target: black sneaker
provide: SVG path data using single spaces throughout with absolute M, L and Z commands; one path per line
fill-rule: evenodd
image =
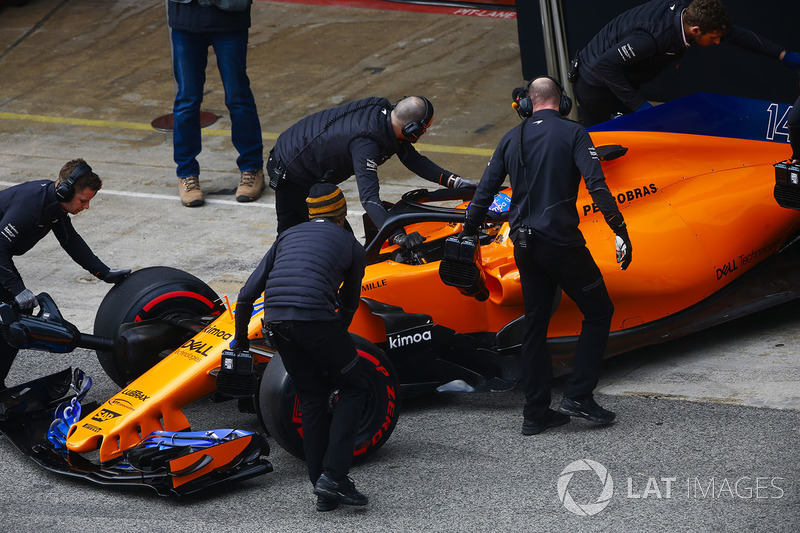
M 352 480 L 348 476 L 338 482 L 332 480 L 327 473 L 323 473 L 315 485 L 314 492 L 317 496 L 322 496 L 335 499 L 340 503 L 347 505 L 353 505 L 360 506 L 367 505 L 368 501 L 367 497 L 356 489 Z
M 616 416 L 614 412 L 605 409 L 598 405 L 592 397 L 582 401 L 578 401 L 564 397 L 558 409 L 558 412 L 567 415 L 584 418 L 590 421 L 602 424 L 609 424 L 613 422 Z
M 570 421 L 570 416 L 568 415 L 557 412 L 549 408 L 547 412 L 542 418 L 536 419 L 525 419 L 522 426 L 521 434 L 527 436 L 539 434 L 546 430 L 546 429 L 563 425 Z
M 338 506 L 339 502 L 338 499 L 319 495 L 321 496 L 317 496 L 316 510 L 320 512 L 325 512 L 335 510 Z

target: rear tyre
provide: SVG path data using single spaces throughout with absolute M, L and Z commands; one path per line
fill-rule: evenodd
M 184 271 L 169 267 L 157 266 L 135 271 L 109 291 L 99 306 L 94 323 L 94 335 L 117 339 L 121 324 L 161 318 L 168 314 L 187 318 L 219 315 L 224 309 L 215 291 L 200 279 Z M 126 355 L 117 350 L 113 352 L 97 351 L 98 360 L 106 373 L 118 386 L 124 387 L 158 362 L 160 353 L 165 350 L 172 351 L 194 334 L 187 332 L 166 336 L 159 346 L 144 353 Z
M 368 382 L 368 396 L 356 436 L 354 450 L 354 460 L 363 460 L 379 449 L 388 439 L 395 427 L 399 413 L 399 401 L 397 397 L 399 386 L 397 375 L 391 362 L 379 348 L 365 339 L 356 335 L 352 335 L 360 358 L 359 362 L 366 370 Z M 283 448 L 291 454 L 299 458 L 304 458 L 302 436 L 300 404 L 290 377 L 286 371 L 280 355 L 276 353 L 268 364 L 261 381 L 258 397 L 258 406 L 260 417 L 268 433 Z M 336 390 L 331 390 L 331 405 L 335 405 Z

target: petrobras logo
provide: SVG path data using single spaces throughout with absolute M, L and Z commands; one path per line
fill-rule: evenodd
M 421 331 L 412 331 L 406 330 L 406 331 L 394 334 L 388 336 L 389 348 L 392 349 L 404 348 L 430 342 L 432 341 L 432 333 L 431 329 L 426 329 Z

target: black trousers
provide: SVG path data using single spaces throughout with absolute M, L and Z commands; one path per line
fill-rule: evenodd
M 343 326 L 339 319 L 331 321 L 290 321 L 273 324 L 277 347 L 287 371 L 292 379 L 299 397 L 302 418 L 303 442 L 309 476 L 313 485 L 324 471 L 337 482 L 348 475 L 352 461 L 355 437 L 366 400 L 368 385 L 366 374 L 357 354 L 353 339 Z M 328 406 L 332 391 L 338 389 L 338 399 L 332 414 Z
M 526 396 L 523 414 L 526 419 L 536 419 L 544 416 L 551 403 L 552 360 L 546 346 L 546 340 L 553 300 L 559 285 L 577 305 L 584 317 L 574 359 L 574 367 L 564 389 L 564 396 L 576 400 L 583 400 L 591 397 L 598 382 L 614 309 L 599 269 L 586 246 L 562 247 L 556 246 L 540 238 L 530 238 L 527 248 L 514 247 L 514 254 L 519 270 L 524 302 L 526 330 L 524 334 L 522 348 L 522 370 Z
M 616 114 L 628 115 L 633 112 L 630 108 L 617 98 L 611 90 L 604 86 L 600 87 L 587 84 L 580 75 L 573 85 L 573 88 L 579 107 L 578 107 L 580 123 L 585 127 L 589 127 L 610 120 Z
M 288 180 L 284 180 L 275 191 L 275 201 L 278 224 L 278 234 L 291 227 L 309 220 L 308 211 L 308 207 L 306 201 L 310 188 L 298 185 Z
M 0 338 L 0 389 L 6 388 L 5 379 L 9 373 L 14 360 L 19 350 L 9 345 L 4 339 Z
M 0 335 L 0 389 L 6 389 L 5 380 L 9 373 L 14 360 L 18 353 L 18 349 L 13 347 L 6 342 L 4 338 Z M 13 302 L 13 296 L 9 291 L 0 288 L 0 303 L 9 303 Z

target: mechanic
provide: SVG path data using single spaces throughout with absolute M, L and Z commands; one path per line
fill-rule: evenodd
M 57 181 L 39 180 L 19 184 L 0 191 L 0 270 L 0 301 L 15 304 L 21 312 L 30 314 L 39 304 L 33 292 L 26 287 L 13 261 L 13 257 L 25 254 L 52 230 L 61 246 L 75 262 L 95 276 L 108 283 L 117 283 L 126 277 L 131 271 L 111 269 L 98 259 L 73 227 L 69 217 L 89 208 L 90 202 L 102 186 L 102 181 L 82 158 L 68 161 L 61 169 Z M 18 350 L 0 338 L 0 389 L 5 389 L 5 380 Z
M 639 88 L 642 84 L 653 79 L 669 64 L 681 58 L 690 46 L 707 47 L 725 41 L 750 51 L 778 59 L 797 72 L 800 67 L 800 54 L 788 51 L 751 31 L 732 25 L 721 0 L 652 0 L 622 13 L 610 22 L 578 53 L 571 66 L 570 77 L 579 107 L 582 125 L 588 127 L 612 118 L 652 107 Z
M 356 434 L 367 395 L 367 378 L 348 329 L 359 303 L 360 287 L 366 264 L 366 252 L 350 230 L 345 228 L 346 202 L 341 190 L 331 183 L 312 185 L 307 202 L 310 221 L 293 226 L 281 233 L 239 293 L 235 317 L 236 328 L 231 347 L 234 351 L 249 349 L 248 328 L 254 302 L 263 291 L 265 295 L 264 318 L 266 333 L 272 337 L 299 395 L 302 418 L 303 444 L 309 476 L 317 496 L 317 511 L 334 510 L 339 504 L 366 505 L 368 498 L 358 491 L 348 475 L 352 460 Z M 338 389 L 338 399 L 332 415 L 328 412 L 330 391 Z
M 408 169 L 427 180 L 450 188 L 475 187 L 475 183 L 443 169 L 417 152 L 413 145 L 430 128 L 435 109 L 428 99 L 418 96 L 404 97 L 393 105 L 387 99 L 375 97 L 367 98 L 315 113 L 301 120 L 280 135 L 267 161 L 267 170 L 270 177 L 270 186 L 276 189 L 276 207 L 279 233 L 308 219 L 305 199 L 311 184 L 322 182 L 338 184 L 355 174 L 362 205 L 376 227 L 380 228 L 388 215 L 379 195 L 378 167 L 395 154 Z M 392 237 L 392 242 L 408 249 L 416 248 L 425 240 L 417 231 L 408 235 L 401 230 Z
M 513 189 L 509 216 L 515 261 L 519 268 L 525 311 L 525 330 L 522 347 L 522 373 L 526 394 L 522 435 L 533 435 L 568 422 L 571 415 L 602 424 L 612 423 L 616 414 L 599 406 L 592 396 L 598 381 L 614 309 L 601 274 L 585 244 L 585 239 L 580 231 L 576 202 L 581 175 L 593 200 L 616 235 L 617 259 L 624 271 L 631 262 L 632 249 L 624 220 L 607 185 L 591 139 L 582 125 L 562 118 L 571 112 L 572 103 L 557 80 L 547 76 L 530 81 L 518 110 L 525 120 L 503 137 L 484 172 L 467 213 L 460 239 L 475 237 L 493 199 L 508 174 Z M 564 388 L 564 397 L 557 411 L 550 409 L 551 396 L 552 360 L 545 344 L 552 304 L 559 286 L 576 303 L 584 318 L 576 350 L 573 371 Z
M 792 157 L 792 163 L 796 164 L 800 164 L 800 96 L 798 96 L 789 114 L 787 121 L 790 143 L 793 152 Z
M 236 162 L 241 174 L 235 197 L 238 202 L 252 202 L 260 197 L 264 188 L 262 132 L 255 102 L 246 70 L 246 60 L 249 28 L 251 24 L 251 0 L 228 0 L 231 10 L 221 9 L 219 0 L 169 0 L 167 11 L 171 37 L 173 69 L 177 90 L 173 108 L 173 148 L 182 206 L 201 207 L 205 202 L 199 179 L 200 168 L 197 158 L 202 148 L 200 117 L 208 58 L 208 48 L 213 47 L 225 94 L 225 104 L 230 112 L 231 128 L 231 139 L 239 155 Z

